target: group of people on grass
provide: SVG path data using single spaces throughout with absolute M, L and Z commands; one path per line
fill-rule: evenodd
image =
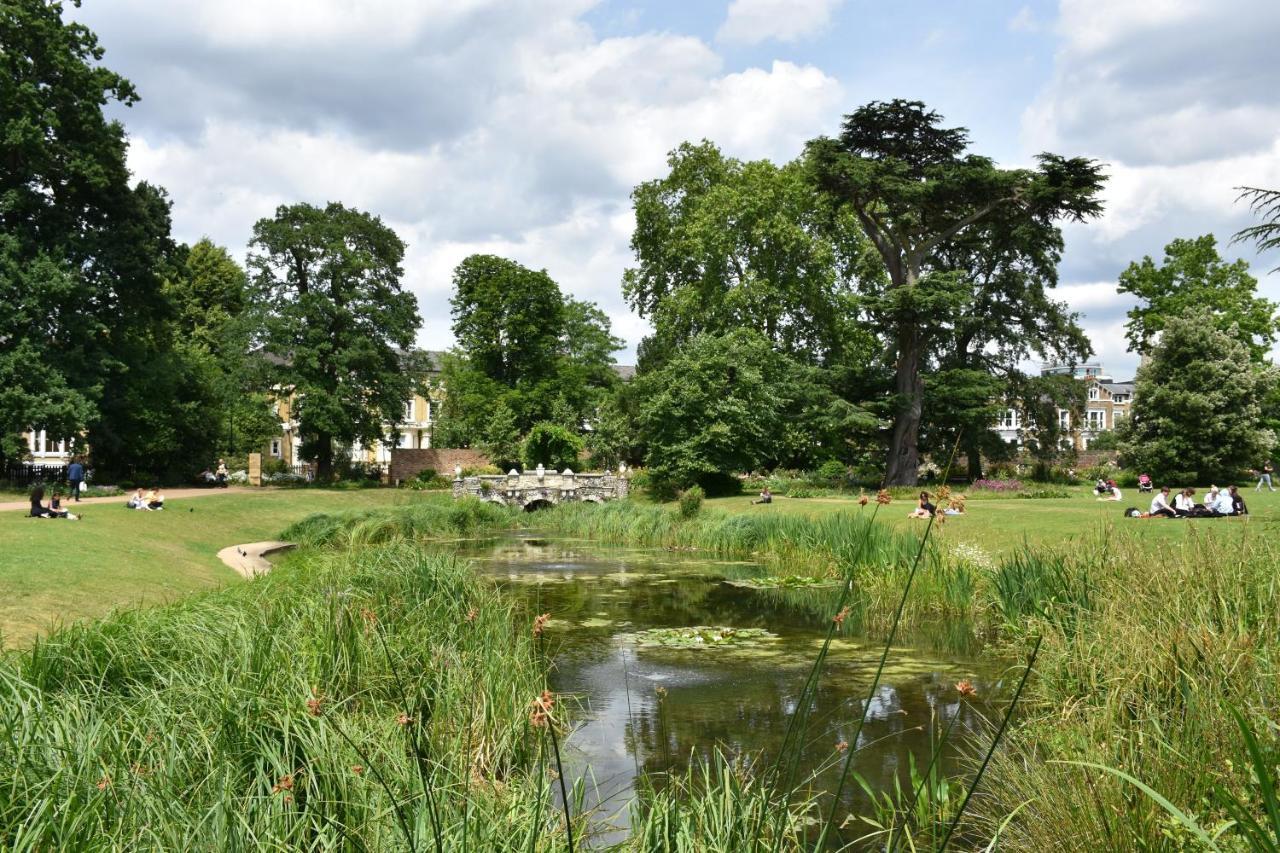
M 73 514 L 62 506 L 63 497 L 60 490 L 55 490 L 46 505 L 45 500 L 45 491 L 43 485 L 37 485 L 30 494 L 30 516 L 38 518 L 52 518 L 74 520 L 78 520 L 79 516 Z
M 149 490 L 139 487 L 134 494 L 130 496 L 126 506 L 131 509 L 154 511 L 163 510 L 165 498 L 160 488 L 156 486 Z
M 1183 489 L 1170 500 L 1171 489 L 1167 485 L 1155 493 L 1148 512 L 1144 513 L 1134 507 L 1127 511 L 1126 516 L 1145 518 L 1195 518 L 1241 516 L 1248 514 L 1248 508 L 1237 486 L 1232 485 L 1222 489 L 1212 485 L 1206 493 L 1203 502 L 1197 502 L 1195 489 L 1190 487 Z

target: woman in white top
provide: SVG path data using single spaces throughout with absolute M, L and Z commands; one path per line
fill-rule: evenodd
M 1180 516 L 1190 515 L 1195 508 L 1194 491 L 1190 488 L 1186 488 L 1174 497 L 1174 508 L 1176 513 Z
M 1170 490 L 1167 486 L 1156 492 L 1151 503 L 1149 513 L 1150 516 L 1160 516 L 1170 518 L 1175 518 L 1177 514 L 1175 510 L 1169 503 L 1169 498 Z
M 1110 482 L 1110 492 L 1099 498 L 1096 500 L 1109 502 L 1113 501 L 1117 502 L 1122 500 L 1122 494 L 1118 486 L 1114 482 Z

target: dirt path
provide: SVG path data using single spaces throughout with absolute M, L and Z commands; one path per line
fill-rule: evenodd
M 271 563 L 266 559 L 268 555 L 297 547 L 294 543 L 271 540 L 230 546 L 219 551 L 217 555 L 220 560 L 245 578 L 250 579 L 270 571 Z
M 230 487 L 226 488 L 193 488 L 167 489 L 163 490 L 166 500 L 195 498 L 223 494 L 231 494 L 251 492 L 259 492 L 263 490 L 240 487 Z M 129 494 L 116 496 L 84 498 L 79 502 L 64 499 L 64 507 L 69 508 L 98 504 L 118 504 L 123 506 L 128 500 Z M 30 510 L 30 500 L 0 501 L 0 511 L 17 510 Z M 52 494 L 51 490 L 46 489 L 46 501 Z

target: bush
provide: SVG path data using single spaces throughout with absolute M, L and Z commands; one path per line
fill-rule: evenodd
M 496 466 L 491 464 L 472 467 L 466 467 L 462 469 L 461 476 L 465 477 L 499 475 L 505 473 Z
M 687 519 L 695 518 L 701 511 L 705 495 L 704 491 L 699 485 L 693 485 L 679 494 L 679 513 L 682 518 Z
M 838 485 L 843 483 L 848 477 L 848 469 L 843 463 L 837 460 L 829 460 L 818 467 L 814 474 L 816 479 Z
M 433 469 L 425 469 L 416 476 L 405 483 L 405 487 L 418 491 L 423 490 L 433 490 L 448 489 L 452 487 L 452 481 Z
M 1018 492 L 1023 490 L 1023 484 L 1020 480 L 1012 479 L 999 480 L 993 479 L 981 479 L 973 482 L 973 488 L 979 490 L 990 491 L 1000 493 Z
M 526 469 L 536 468 L 540 464 L 555 470 L 561 470 L 579 465 L 579 457 L 583 448 L 582 439 L 566 428 L 552 422 L 544 421 L 534 425 L 526 437 L 522 447 L 522 457 Z

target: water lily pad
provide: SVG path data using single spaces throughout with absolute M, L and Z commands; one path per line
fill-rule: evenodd
M 694 626 L 679 628 L 656 628 L 635 633 L 634 640 L 643 647 L 687 648 L 691 649 L 747 646 L 776 641 L 778 636 L 764 629 L 756 628 L 738 628 L 723 626 Z
M 755 578 L 741 579 L 726 581 L 733 586 L 751 589 L 801 589 L 830 587 L 839 585 L 839 580 L 828 578 L 818 578 L 810 576 L 793 575 L 779 576 L 772 575 Z
M 601 628 L 613 625 L 613 620 L 605 618 L 593 617 L 585 619 L 580 622 L 581 627 L 588 628 Z

